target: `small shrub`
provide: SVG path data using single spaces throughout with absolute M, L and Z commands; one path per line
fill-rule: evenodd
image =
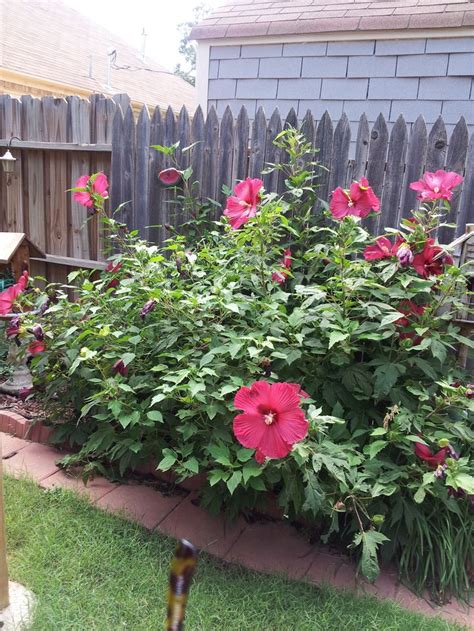
M 339 540 L 357 550 L 362 571 L 371 581 L 378 575 L 378 549 L 385 559 L 396 559 L 404 578 L 413 580 L 418 588 L 428 585 L 439 598 L 452 591 L 461 596 L 468 592 L 472 533 L 469 498 L 474 493 L 470 447 L 473 437 L 473 390 L 456 364 L 454 351 L 460 343 L 469 344 L 452 321 L 466 287 L 465 275 L 432 237 L 447 211 L 455 174 L 428 174 L 417 186 L 423 204 L 399 227 L 374 240 L 365 227 L 366 218 L 379 212 L 379 201 L 365 179 L 333 194 L 330 206 L 319 200 L 308 161 L 308 146 L 297 132 L 287 129 L 277 140 L 290 156 L 289 165 L 271 165 L 283 173 L 288 187 L 283 196 L 263 192 L 261 180 L 248 180 L 237 186 L 221 219 L 211 222 L 206 233 L 176 234 L 162 247 L 145 243 L 114 220 L 105 220 L 115 249 L 106 272 L 99 276 L 77 270 L 68 277 L 77 289 L 75 303 L 62 290 L 43 316 L 47 350 L 33 360 L 34 375 L 47 400 L 73 409 L 73 417 L 58 427 L 56 438 L 80 447 L 72 462 L 116 466 L 120 474 L 153 458 L 161 471 L 172 470 L 181 480 L 204 471 L 208 479 L 201 500 L 214 512 L 225 508 L 232 513 L 262 506 L 271 491 L 288 517 L 301 517 L 318 528 L 323 541 Z

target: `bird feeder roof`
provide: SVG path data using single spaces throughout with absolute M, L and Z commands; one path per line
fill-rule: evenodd
M 19 247 L 26 242 L 29 248 L 30 255 L 34 256 L 37 258 L 46 258 L 45 254 L 29 239 L 25 233 L 4 232 L 0 232 L 0 264 L 6 265 L 11 262 Z

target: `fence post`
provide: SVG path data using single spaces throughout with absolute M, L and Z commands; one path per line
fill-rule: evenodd
M 8 573 L 6 554 L 6 535 L 5 520 L 3 500 L 3 474 L 2 457 L 1 438 L 0 440 L 0 611 L 6 608 L 9 604 Z

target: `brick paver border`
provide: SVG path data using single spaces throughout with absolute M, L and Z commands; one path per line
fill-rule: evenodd
M 80 479 L 67 475 L 55 465 L 63 453 L 49 446 L 35 443 L 22 438 L 28 431 L 28 422 L 17 414 L 3 411 L 0 415 L 0 426 L 4 471 L 15 478 L 30 477 L 44 489 L 60 487 L 74 490 L 88 497 L 93 504 L 102 509 L 121 514 L 148 529 L 178 538 L 186 538 L 192 541 L 201 549 L 219 558 L 265 573 L 282 574 L 317 585 L 326 583 L 338 588 L 397 602 L 402 607 L 430 616 L 438 616 L 448 621 L 463 624 L 469 629 L 474 629 L 474 602 L 468 609 L 455 601 L 440 607 L 434 606 L 425 599 L 418 597 L 398 582 L 395 571 L 383 571 L 373 585 L 356 576 L 355 567 L 342 557 L 311 545 L 292 528 L 282 522 L 247 524 L 242 518 L 233 524 L 227 523 L 223 516 L 213 517 L 198 505 L 196 491 L 181 489 L 177 494 L 165 495 L 155 488 L 141 484 L 116 484 L 98 476 L 85 487 Z M 40 426 L 34 434 L 38 440 L 47 435 Z

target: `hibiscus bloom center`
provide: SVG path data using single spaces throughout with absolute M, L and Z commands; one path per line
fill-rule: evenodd
M 275 420 L 276 416 L 276 413 L 271 411 L 270 411 L 265 414 L 264 415 L 264 421 L 267 426 L 269 426 L 273 424 Z
M 437 186 L 435 187 L 433 188 L 435 189 L 433 189 L 435 193 L 439 193 L 440 192 L 440 188 Z
M 348 200 L 347 206 L 348 204 L 348 207 L 353 207 L 354 205 L 354 203 L 352 199 L 350 197 Z

